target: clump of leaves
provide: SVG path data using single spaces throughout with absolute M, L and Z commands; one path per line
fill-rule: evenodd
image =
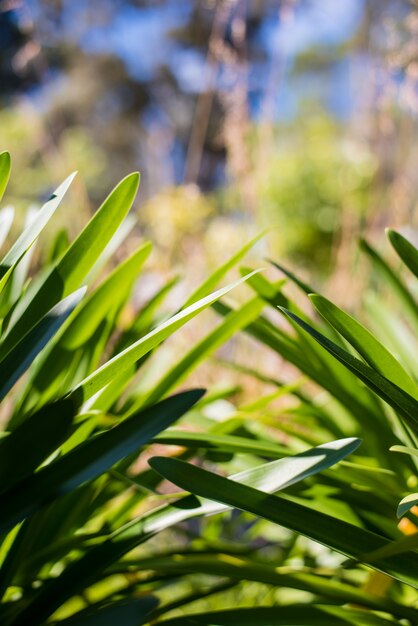
M 214 560 L 222 565 L 227 554 L 243 554 L 237 546 L 228 547 L 219 540 L 202 535 L 202 544 L 179 553 L 159 547 L 151 539 L 166 529 L 178 538 L 175 529 L 180 522 L 229 510 L 240 502 L 218 504 L 197 494 L 166 494 L 160 490 L 161 475 L 135 460 L 152 455 L 151 445 L 182 445 L 181 457 L 190 459 L 200 447 L 199 461 L 213 464 L 217 452 L 238 459 L 240 467 L 225 485 L 239 499 L 242 489 L 272 493 L 328 468 L 356 449 L 360 440 L 349 436 L 285 458 L 292 450 L 260 438 L 216 433 L 215 425 L 221 423 L 216 403 L 230 396 L 235 390 L 216 391 L 204 397 L 203 389 L 177 390 L 178 385 L 199 363 L 240 329 L 256 321 L 265 303 L 259 295 L 233 313 L 151 385 L 144 385 L 141 377 L 150 360 L 158 360 L 158 346 L 190 320 L 227 294 L 237 284 L 250 280 L 253 272 L 229 286 L 213 291 L 228 271 L 242 259 L 254 242 L 247 244 L 205 281 L 174 313 L 161 319 L 160 305 L 175 282 L 170 281 L 124 326 L 120 320 L 151 248 L 146 241 L 101 281 L 95 281 L 96 274 L 127 230 L 122 226 L 137 192 L 140 176 L 134 172 L 119 183 L 73 242 L 61 233 L 53 243 L 51 255 L 38 272 L 29 276 L 30 256 L 41 232 L 55 213 L 74 176 L 69 177 L 34 216 L 0 262 L 0 390 L 5 425 L 0 442 L 0 621 L 6 626 L 52 624 L 87 625 L 120 623 L 127 626 L 159 621 L 168 611 L 237 586 L 236 569 L 225 568 L 206 579 Z M 0 194 L 4 192 L 10 172 L 10 155 L 0 154 Z M 12 211 L 7 207 L 0 215 L 3 242 L 12 223 Z M 160 472 L 166 473 L 164 457 L 150 462 Z M 167 428 L 179 420 L 194 430 Z M 195 557 L 194 567 L 181 558 Z M 174 589 L 170 598 L 163 596 L 166 589 Z M 196 571 L 200 577 L 189 590 Z M 199 473 L 208 471 L 186 465 Z M 301 587 L 316 585 L 308 580 Z
M 282 283 L 274 284 L 258 274 L 249 278 L 249 283 L 259 297 L 286 318 L 281 320 L 261 315 L 245 327 L 248 333 L 304 373 L 304 378 L 285 386 L 272 374 L 244 364 L 228 363 L 228 366 L 276 386 L 276 390 L 233 417 L 223 428 L 232 438 L 235 434 L 262 437 L 285 431 L 291 448 L 341 436 L 362 437 L 361 455 L 287 489 L 284 494 L 274 495 L 247 485 L 233 486 L 228 478 L 177 459 L 155 458 L 150 461 L 152 467 L 180 487 L 197 495 L 231 506 L 301 534 L 329 549 L 313 556 L 310 542 L 288 548 L 282 538 L 282 554 L 273 561 L 236 562 L 236 577 L 241 570 L 249 580 L 266 582 L 280 587 L 310 591 L 310 598 L 302 597 L 293 605 L 283 596 L 275 596 L 274 607 L 245 612 L 241 609 L 194 614 L 192 619 L 174 618 L 166 624 L 383 624 L 396 623 L 415 624 L 418 617 L 418 501 L 417 488 L 418 430 L 417 347 L 418 307 L 408 283 L 418 278 L 418 250 L 399 233 L 389 230 L 388 237 L 397 254 L 413 275 L 405 280 L 401 272 L 395 270 L 365 241 L 362 246 L 382 280 L 380 291 L 365 294 L 366 309 L 376 329 L 375 334 L 282 266 L 272 263 L 306 294 L 320 316 L 318 322 L 309 317 L 281 291 Z M 272 404 L 285 390 L 293 395 L 293 403 L 280 408 Z M 218 301 L 214 306 L 222 315 L 232 315 L 233 306 Z M 300 561 L 296 572 L 288 567 L 294 557 Z M 249 408 L 257 411 L 258 423 L 254 424 Z M 259 541 L 266 530 L 266 524 L 259 526 Z M 368 610 L 360 612 L 353 609 L 354 604 Z M 257 534 L 256 525 L 251 534 L 253 539 Z

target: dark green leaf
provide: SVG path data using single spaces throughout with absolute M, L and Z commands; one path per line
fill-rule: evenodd
M 399 233 L 388 228 L 387 233 L 388 237 L 393 247 L 396 251 L 401 259 L 414 275 L 418 278 L 418 251 L 415 246 Z
M 163 476 L 181 488 L 199 496 L 217 501 L 257 515 L 302 534 L 356 560 L 368 552 L 385 546 L 390 543 L 385 537 L 381 536 L 280 496 L 272 495 L 212 473 L 195 466 L 173 458 L 154 457 L 149 464 Z M 409 553 L 395 557 L 389 557 L 367 564 L 417 588 L 418 588 L 418 575 L 416 555 Z
M 24 626 L 30 617 L 31 626 L 37 626 L 41 623 L 66 600 L 93 582 L 102 572 L 125 554 L 157 533 L 178 523 L 198 516 L 215 514 L 228 510 L 229 506 L 193 496 L 187 496 L 150 512 L 138 519 L 127 524 L 113 533 L 107 540 L 92 548 L 79 560 L 69 565 L 59 577 L 48 582 L 34 597 L 20 615 L 14 626 Z M 350 439 L 327 444 L 288 459 L 283 459 L 232 475 L 231 480 L 238 481 L 268 491 L 275 491 L 298 480 L 302 471 L 304 476 L 323 468 L 328 461 L 330 465 L 357 447 L 359 440 Z
M 232 609 L 202 613 L 170 619 L 163 622 L 167 626 L 349 626 L 394 626 L 395 622 L 387 620 L 370 613 L 346 608 L 306 605 L 284 606 Z
M 416 385 L 402 366 L 389 351 L 362 325 L 327 299 L 317 294 L 311 294 L 310 298 L 316 308 L 321 314 L 363 357 L 369 364 L 384 376 L 409 394 L 417 399 L 418 395 L 418 390 Z
M 191 390 L 171 397 L 123 421 L 111 429 L 85 441 L 65 455 L 51 463 L 0 496 L 0 532 L 7 530 L 39 508 L 56 498 L 76 488 L 83 483 L 99 476 L 117 462 L 136 451 L 156 435 L 174 422 L 195 404 L 203 396 L 204 390 Z
M 309 334 L 321 345 L 340 362 L 397 411 L 405 420 L 411 428 L 418 432 L 418 401 L 373 369 L 338 346 L 330 340 L 290 311 L 283 309 L 283 312 L 298 324 L 305 331 Z
M 43 407 L 39 411 L 28 417 L 14 430 L 6 437 L 0 440 L 0 491 L 11 486 L 31 473 L 51 454 L 59 447 L 69 433 L 75 412 L 73 404 L 68 398 Z
M 114 626 L 118 624 L 121 626 L 140 626 L 148 622 L 148 616 L 158 605 L 158 599 L 152 596 L 146 596 L 127 600 L 115 601 L 108 605 L 96 607 L 93 606 L 64 620 L 59 621 L 59 626 Z

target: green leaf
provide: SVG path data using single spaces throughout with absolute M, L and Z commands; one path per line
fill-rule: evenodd
M 248 276 L 231 284 L 196 302 L 175 315 L 114 357 L 85 379 L 73 390 L 72 395 L 77 398 L 80 405 L 90 398 L 106 385 L 111 382 L 114 377 L 130 369 L 132 365 L 158 345 L 200 312 L 234 288 L 246 280 Z
M 390 448 L 391 452 L 392 451 L 403 453 L 412 456 L 418 457 L 418 450 L 416 449 L 405 446 L 399 445 L 395 445 Z
M 82 288 L 68 296 L 50 310 L 1 360 L 0 363 L 0 399 L 4 398 L 8 392 L 32 363 L 34 359 L 54 335 L 77 305 L 85 293 L 85 288 Z
M 71 373 L 71 367 L 75 358 L 75 351 L 80 348 L 91 339 L 103 320 L 116 315 L 126 300 L 151 249 L 151 244 L 145 243 L 109 275 L 96 290 L 88 296 L 62 329 L 46 351 L 41 359 L 32 370 L 32 374 L 21 397 L 11 423 L 17 423 L 23 411 L 38 405 L 68 391 L 68 384 L 75 385 L 77 381 Z M 78 381 L 84 376 L 80 372 Z
M 263 275 L 259 274 L 249 279 L 248 284 L 256 293 L 258 295 L 274 307 L 279 306 L 288 306 L 288 300 L 281 292 L 282 289 L 287 282 L 287 279 L 282 279 L 273 283 L 268 281 Z M 241 275 L 249 274 L 250 269 L 241 266 L 240 271 Z
M 261 238 L 265 236 L 266 232 L 262 232 L 247 243 L 223 264 L 214 271 L 189 297 L 183 305 L 183 309 L 187 307 L 208 295 L 228 272 L 231 269 L 238 263 Z
M 61 342 L 62 346 L 69 350 L 74 350 L 82 345 L 90 337 L 111 308 L 120 307 L 128 296 L 139 274 L 144 263 L 150 254 L 152 247 L 150 243 L 146 242 L 137 249 L 131 256 L 118 266 L 94 292 L 86 302 L 84 307 L 80 309 L 71 324 L 63 335 Z
M 48 581 L 43 588 L 38 591 L 19 616 L 19 620 L 13 626 L 24 626 L 30 617 L 31 626 L 38 626 L 66 600 L 93 582 L 105 569 L 135 547 L 161 531 L 183 521 L 204 515 L 211 515 L 228 510 L 229 506 L 193 496 L 185 496 L 171 504 L 167 504 L 146 514 L 140 518 L 129 523 L 116 531 L 104 542 L 90 549 L 82 558 L 68 566 L 62 574 L 55 579 Z M 317 468 L 324 469 L 327 462 L 331 464 L 357 447 L 359 440 L 348 439 L 328 444 L 295 456 L 259 466 L 230 477 L 230 479 L 268 491 L 275 491 L 296 482 L 302 471 L 306 475 Z
M 400 302 L 409 318 L 414 325 L 414 328 L 418 330 L 418 312 L 417 305 L 410 292 L 400 278 L 386 262 L 377 252 L 373 247 L 364 240 L 360 240 L 360 248 L 367 254 L 372 261 L 374 265 L 390 286 Z
M 370 613 L 346 608 L 312 605 L 283 606 L 230 609 L 219 611 L 200 613 L 164 620 L 164 625 L 169 626 L 350 626 L 394 626 L 395 622 L 387 620 Z
M 389 351 L 363 326 L 352 317 L 340 309 L 334 304 L 322 296 L 312 293 L 309 297 L 318 311 L 357 351 L 369 364 L 384 376 L 416 399 L 418 399 L 418 391 L 416 385 L 402 366 Z
M 25 294 L 14 309 L 8 324 L 8 331 L 0 347 L 1 355 L 6 352 L 42 317 L 45 312 L 59 300 L 76 289 L 92 267 L 103 251 L 129 210 L 134 199 L 139 185 L 139 174 L 134 173 L 122 180 L 104 202 L 81 233 L 56 264 L 40 285 L 30 286 Z
M 369 561 L 395 555 L 401 554 L 409 551 L 418 549 L 418 533 L 415 534 L 404 536 L 402 538 L 392 542 L 391 544 L 375 551 L 368 553 L 362 560 L 366 559 Z
M 62 495 L 73 490 L 86 481 L 95 479 L 119 461 L 138 450 L 141 446 L 178 419 L 202 397 L 204 390 L 191 390 L 171 397 L 121 422 L 114 427 L 87 440 L 69 452 L 22 481 L 13 488 L 0 495 L 0 532 L 6 531 L 41 507 Z
M 193 603 L 213 595 L 221 593 L 231 589 L 237 586 L 238 581 L 226 581 L 210 586 L 206 585 L 186 594 L 181 596 L 170 602 L 166 603 L 150 614 L 150 622 L 154 623 L 156 618 L 162 615 L 177 609 L 193 602 Z
M 315 510 L 311 508 L 278 495 L 272 495 L 210 472 L 195 466 L 173 458 L 154 457 L 149 464 L 163 476 L 181 488 L 204 498 L 212 499 L 223 504 L 243 510 L 300 533 L 351 558 L 358 560 L 366 553 L 391 544 L 386 538 Z M 393 557 L 389 557 L 367 564 L 417 588 L 418 588 L 418 574 L 416 566 L 416 556 L 410 553 Z
M 407 366 L 408 370 L 413 376 L 415 380 L 418 378 L 418 363 L 416 357 L 416 347 L 418 344 L 409 325 L 405 324 L 404 320 L 393 309 L 392 305 L 387 300 L 382 293 L 380 297 L 376 294 L 371 292 L 365 295 L 364 302 L 366 312 L 376 335 L 382 338 L 391 350 L 397 357 L 402 359 L 403 364 Z
M 85 280 L 89 284 L 93 283 L 96 278 L 100 273 L 103 267 L 110 261 L 111 261 L 117 251 L 123 244 L 126 239 L 133 229 L 137 222 L 136 218 L 134 213 L 129 213 L 120 224 L 103 251 L 98 258 L 87 275 Z
M 410 509 L 418 504 L 418 493 L 412 493 L 402 499 L 399 503 L 397 510 L 397 517 L 400 518 L 407 513 Z
M 181 359 L 176 364 L 155 386 L 144 401 L 147 404 L 157 401 L 177 385 L 180 381 L 184 380 L 191 371 L 203 360 L 224 344 L 234 334 L 257 318 L 264 307 L 264 302 L 258 298 L 254 298 L 245 304 L 239 309 L 230 313 L 220 325 L 207 335 L 204 339 L 199 342 Z
M 154 323 L 154 317 L 157 313 L 158 309 L 174 286 L 179 282 L 179 277 L 175 276 L 170 280 L 160 289 L 157 292 L 144 306 L 140 311 L 132 327 L 132 333 L 136 334 L 135 340 L 142 335 L 150 330 Z M 129 336 L 130 332 L 125 333 Z
M 223 452 L 251 454 L 276 458 L 289 454 L 289 450 L 282 446 L 266 441 L 234 436 L 224 435 L 218 435 L 210 433 L 201 433 L 186 431 L 168 429 L 154 439 L 155 443 L 170 445 L 176 445 L 191 448 L 198 448 L 223 451 Z
M 416 622 L 418 618 L 418 610 L 393 601 L 389 599 L 375 596 L 368 592 L 341 581 L 305 571 L 298 571 L 294 568 L 287 566 L 280 567 L 238 554 L 220 552 L 213 554 L 208 554 L 185 551 L 158 555 L 135 560 L 129 559 L 129 567 L 136 571 L 153 571 L 168 574 L 203 574 L 241 581 L 253 581 L 273 586 L 280 589 L 286 588 L 295 589 L 313 594 L 318 598 L 341 604 L 353 604 L 375 610 L 386 611 L 400 618 L 406 618 Z M 157 613 L 162 614 L 164 606 Z
M 324 348 L 368 386 L 372 390 L 396 410 L 398 411 L 412 429 L 418 432 L 418 401 L 373 369 L 341 348 L 309 325 L 303 320 L 286 309 L 282 309 L 284 313 L 298 324 L 304 330 L 309 334 Z
M 311 287 L 311 286 L 304 282 L 300 279 L 294 274 L 283 266 L 274 261 L 270 260 L 269 261 L 271 264 L 282 272 L 289 278 L 307 295 L 315 292 L 316 290 Z
M 4 194 L 10 176 L 11 166 L 11 160 L 10 153 L 6 151 L 0 153 L 0 201 Z
M 10 487 L 30 474 L 63 442 L 69 433 L 73 420 L 75 412 L 73 404 L 70 400 L 65 399 L 43 407 L 38 411 L 29 417 L 6 437 L 0 440 L 0 491 Z
M 63 182 L 53 193 L 50 198 L 43 206 L 34 219 L 23 232 L 16 241 L 4 257 L 0 263 L 0 276 L 3 278 L 7 271 L 17 263 L 34 242 L 54 214 L 73 180 L 76 174 L 73 173 L 63 181 Z M 68 293 L 74 290 L 70 289 Z
M 354 377 L 342 367 L 335 368 L 335 361 L 328 357 L 329 363 L 323 363 L 324 359 L 318 363 L 319 346 L 316 353 L 313 352 L 314 341 L 310 346 L 302 345 L 300 337 L 294 338 L 273 324 L 262 315 L 245 329 L 247 333 L 266 345 L 285 359 L 293 364 L 302 372 L 306 374 L 330 393 L 345 407 L 355 415 L 363 415 L 380 418 L 377 401 L 369 391 L 359 385 Z M 216 302 L 212 307 L 219 313 L 225 315 L 232 309 L 221 302 Z
M 91 606 L 87 609 L 76 614 L 67 619 L 59 621 L 60 626 L 114 626 L 119 623 L 122 626 L 140 626 L 148 622 L 148 615 L 158 606 L 159 600 L 152 596 L 145 596 L 126 600 L 114 601 L 110 604 L 103 606 Z
M 401 259 L 414 275 L 418 278 L 418 251 L 415 246 L 399 233 L 391 229 L 387 229 L 387 235 L 393 247 Z

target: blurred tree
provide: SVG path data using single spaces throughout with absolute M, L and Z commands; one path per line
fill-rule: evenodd
M 5 109 L 0 114 L 0 137 L 28 177 L 13 192 L 25 198 L 47 192 L 46 181 L 58 181 L 70 169 L 80 168 L 94 202 L 130 169 L 142 170 L 142 201 L 163 192 L 164 204 L 176 217 L 180 198 L 190 198 L 190 190 L 175 190 L 184 182 L 195 184 L 204 192 L 216 190 L 223 218 L 251 224 L 259 213 L 270 223 L 280 223 L 284 232 L 277 253 L 328 261 L 339 243 L 348 249 L 365 214 L 371 230 L 379 230 L 394 217 L 390 207 L 397 208 L 397 225 L 412 219 L 418 196 L 413 181 L 416 161 L 417 109 L 417 5 L 407 0 L 357 0 L 349 4 L 319 0 L 104 0 L 99 4 L 90 0 L 0 0 L 1 57 L 0 68 L 0 102 L 3 107 L 13 102 L 13 113 Z M 347 144 L 354 154 L 367 154 L 368 171 L 359 173 L 347 152 Z M 80 184 L 77 204 L 88 208 L 87 194 Z M 344 213 L 356 216 L 349 228 L 340 229 L 347 222 Z M 347 233 L 348 243 L 341 240 L 342 230 Z M 320 125 L 315 112 L 322 111 Z M 321 132 L 312 131 L 319 124 Z

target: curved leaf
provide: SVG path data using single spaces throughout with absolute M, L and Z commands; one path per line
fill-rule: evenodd
M 407 496 L 400 501 L 397 510 L 397 517 L 399 518 L 406 514 L 410 509 L 418 504 L 418 493 L 412 493 Z
M 418 390 L 416 385 L 407 372 L 391 353 L 362 325 L 352 317 L 343 311 L 334 304 L 322 296 L 312 293 L 309 297 L 318 311 L 363 357 L 368 363 L 384 376 L 415 398 L 418 399 Z
M 414 275 L 418 278 L 418 251 L 415 246 L 399 233 L 388 228 L 387 233 L 388 237 L 393 247 L 401 259 Z
M 47 582 L 34 596 L 19 616 L 16 626 L 24 626 L 30 618 L 32 626 L 38 626 L 66 600 L 96 580 L 107 566 L 111 565 L 132 549 L 163 530 L 183 521 L 204 515 L 211 515 L 228 510 L 229 506 L 193 496 L 186 496 L 150 512 L 138 519 L 127 524 L 113 533 L 107 540 L 92 548 L 81 558 L 68 566 L 60 576 Z M 232 476 L 231 480 L 238 481 L 271 492 L 276 491 L 297 480 L 301 470 L 307 472 L 317 467 L 324 469 L 324 461 L 328 458 L 332 463 L 336 462 L 336 455 L 343 454 L 345 450 L 352 450 L 359 444 L 358 440 L 349 439 L 342 442 L 334 442 L 336 449 L 321 446 L 290 458 L 262 465 Z
M 411 428 L 418 432 L 418 401 L 373 369 L 341 348 L 297 316 L 286 309 L 281 309 L 284 313 L 298 324 L 305 331 L 309 334 L 332 355 L 361 380 L 371 389 L 402 415 L 402 416 Z
M 163 476 L 181 488 L 204 498 L 208 498 L 248 512 L 300 533 L 351 558 L 361 559 L 366 553 L 391 544 L 386 538 L 283 497 L 266 493 L 195 466 L 173 458 L 154 457 L 149 464 Z M 367 564 L 417 588 L 418 588 L 418 575 L 416 555 L 408 553 L 394 557 L 387 557 Z

